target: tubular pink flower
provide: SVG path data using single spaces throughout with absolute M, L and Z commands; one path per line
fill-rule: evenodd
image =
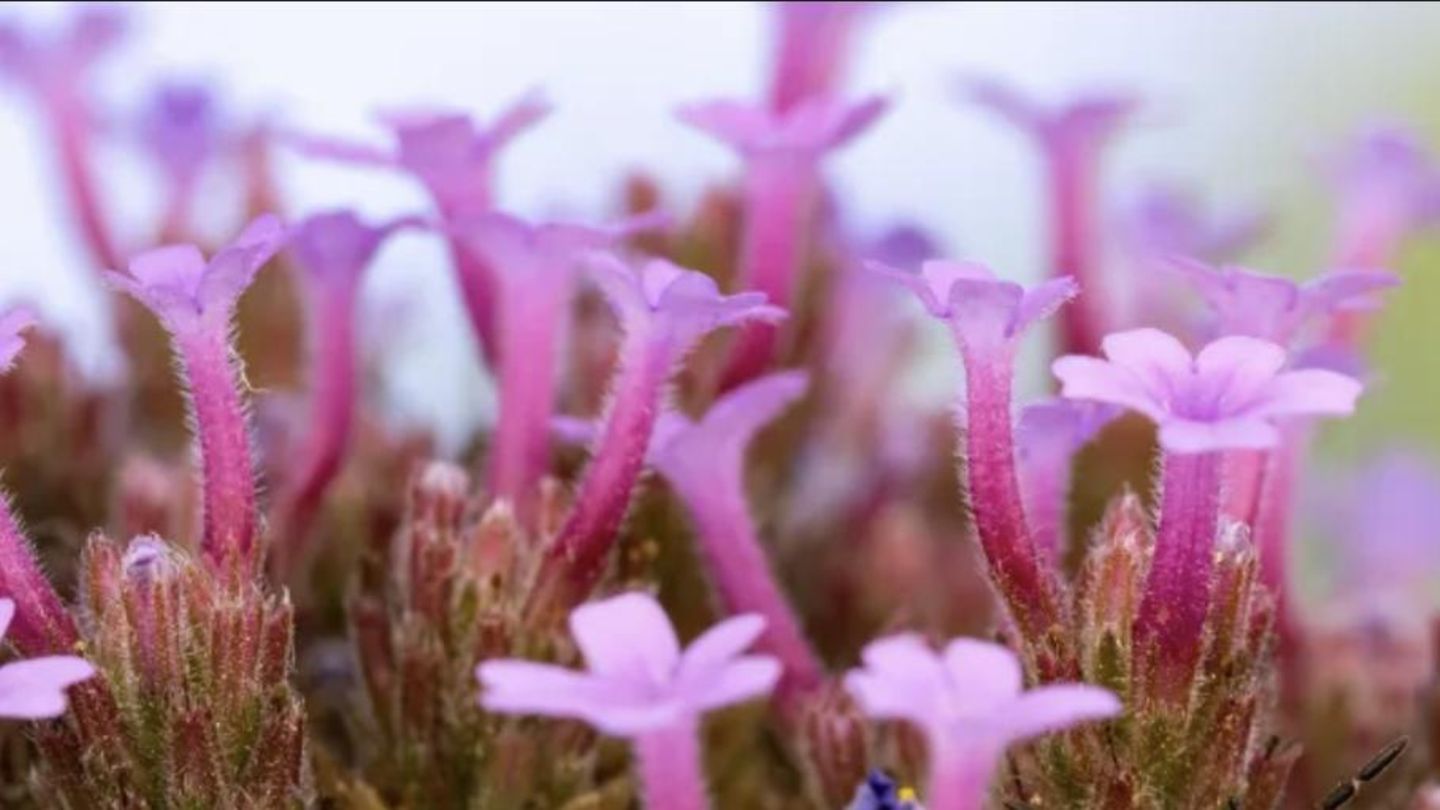
M 821 684 L 824 671 L 773 572 L 746 505 L 743 479 L 745 450 L 756 433 L 804 393 L 809 378 L 802 372 L 775 373 L 736 389 L 713 404 L 698 424 L 678 414 L 669 414 L 659 425 L 651 455 L 655 467 L 684 500 L 697 527 L 701 553 L 727 614 L 754 613 L 765 618 L 766 630 L 759 643 L 760 649 L 782 661 L 785 671 L 781 692 L 805 691 Z
M 1377 125 L 1359 132 L 1340 153 L 1330 157 L 1325 168 L 1337 196 L 1337 228 L 1333 259 L 1339 267 L 1382 267 L 1392 265 L 1404 240 L 1419 228 L 1434 224 L 1440 214 L 1440 170 L 1415 133 L 1396 125 Z
M 966 400 L 956 419 L 965 429 L 965 477 L 975 526 L 995 585 L 1027 640 L 1040 639 L 1060 622 L 1062 609 L 1058 585 L 1052 570 L 1045 566 L 1027 521 L 1016 470 L 1012 417 L 1013 369 L 1017 338 L 1034 323 L 1048 316 L 1077 293 L 1075 282 L 1067 277 L 1054 279 L 1028 290 L 1014 283 L 999 280 L 983 265 L 965 262 L 927 261 L 917 275 L 871 263 L 871 268 L 913 291 L 931 316 L 947 321 L 965 365 Z
M 734 616 L 712 627 L 682 651 L 671 624 L 658 603 L 649 595 L 633 592 L 578 607 L 570 615 L 570 631 L 585 658 L 587 670 L 580 672 L 560 667 L 517 660 L 492 660 L 481 663 L 475 672 L 483 688 L 481 703 L 490 712 L 578 719 L 609 735 L 628 738 L 636 749 L 645 807 L 679 810 L 701 810 L 708 806 L 697 734 L 698 721 L 705 712 L 762 696 L 772 691 L 782 672 L 779 662 L 767 656 L 743 654 L 765 630 L 764 618 L 753 615 Z
M 114 6 L 83 5 L 72 14 L 68 28 L 47 41 L 33 32 L 26 32 L 9 23 L 0 22 L 0 74 L 8 74 L 28 88 L 42 108 L 53 137 L 69 203 L 96 268 L 117 267 L 122 261 L 97 187 L 92 164 L 95 115 L 86 85 L 93 66 L 122 38 L 126 27 L 125 11 Z
M 878 4 L 863 2 L 779 2 L 771 5 L 775 20 L 775 48 L 770 90 L 770 107 L 783 113 L 809 98 L 833 96 L 839 91 L 856 31 L 863 19 Z
M 65 689 L 93 677 L 96 669 L 80 657 L 65 655 L 51 655 L 13 662 L 0 666 L 0 717 L 12 719 L 34 720 L 58 717 L 66 712 L 68 705 Z M 16 616 L 16 602 L 8 598 L 0 598 L 0 636 L 5 636 Z
M 201 177 L 221 146 L 222 132 L 214 93 L 205 84 L 166 82 L 156 88 L 138 125 L 140 140 L 165 181 L 168 197 L 160 231 L 162 240 L 182 239 L 190 232 L 191 213 Z
M 79 638 L 75 623 L 36 561 L 34 550 L 17 523 L 8 499 L 0 492 L 0 595 L 20 605 L 18 620 L 13 625 L 12 640 L 21 651 L 31 655 L 66 651 L 72 648 Z M 8 372 L 25 343 L 22 332 L 35 324 L 35 316 L 27 309 L 17 307 L 0 316 L 0 373 Z
M 413 112 L 383 116 L 396 142 L 392 151 L 330 139 L 292 137 L 290 142 L 307 155 L 365 166 L 393 169 L 410 174 L 426 188 L 444 221 L 481 214 L 493 208 L 493 173 L 498 154 L 510 141 L 549 114 L 549 105 L 533 93 L 518 100 L 485 127 L 463 113 Z M 449 242 L 463 302 L 487 358 L 494 361 L 498 339 L 495 331 L 497 283 L 493 270 L 464 249 L 452 238 Z
M 1291 347 L 1312 323 L 1330 323 L 1348 313 L 1372 309 L 1380 292 L 1399 284 L 1399 278 L 1388 272 L 1376 270 L 1336 270 L 1304 283 L 1235 266 L 1215 267 L 1191 260 L 1179 260 L 1175 265 L 1190 281 L 1214 315 L 1216 334 L 1254 337 Z M 1269 494 L 1267 522 L 1273 527 L 1285 525 L 1276 512 L 1289 513 L 1289 493 L 1279 487 L 1279 480 L 1265 481 L 1272 466 L 1283 464 L 1267 451 L 1243 450 L 1232 452 L 1226 462 L 1223 511 L 1228 518 L 1251 526 L 1272 586 L 1283 580 L 1283 570 L 1270 545 L 1283 542 L 1283 538 L 1266 538 L 1261 535 L 1259 511 L 1262 488 Z M 1296 448 L 1273 450 L 1293 456 L 1300 451 Z M 1273 466 L 1274 475 L 1286 478 L 1280 466 Z
M 1176 339 L 1158 330 L 1142 329 L 1108 335 L 1102 344 L 1107 360 L 1077 356 L 1062 357 L 1053 364 L 1064 397 L 1119 405 L 1139 412 L 1156 422 L 1164 455 L 1160 516 L 1155 554 L 1135 628 L 1137 657 L 1158 654 L 1156 675 L 1171 695 L 1182 695 L 1196 661 L 1209 600 L 1214 545 L 1220 512 L 1221 460 L 1224 450 L 1273 448 L 1280 438 L 1276 420 L 1298 416 L 1343 415 L 1352 412 L 1362 387 L 1357 380 L 1331 371 L 1315 369 L 1284 371 L 1286 351 L 1278 345 L 1252 337 L 1232 336 L 1213 341 L 1193 357 Z
M 924 733 L 930 760 L 929 789 L 924 799 L 927 810 L 981 810 L 986 806 L 990 783 L 1007 747 L 1040 735 L 1061 731 L 1081 723 L 1113 717 L 1121 712 L 1121 702 L 1106 689 L 1080 684 L 1054 684 L 1022 692 L 1023 676 L 1017 656 L 1001 645 L 970 639 L 954 639 L 938 655 L 921 637 L 909 634 L 887 637 L 870 643 L 862 652 L 863 667 L 849 672 L 844 684 L 872 719 L 908 721 Z
M 194 420 L 202 477 L 203 523 L 202 550 L 211 561 L 225 571 L 251 571 L 258 557 L 256 530 L 256 485 L 238 360 L 230 345 L 230 326 L 237 301 L 261 267 L 279 250 L 288 236 L 277 218 L 267 215 L 256 219 L 232 242 L 206 262 L 199 249 L 191 245 L 173 245 L 146 251 L 130 261 L 127 274 L 107 272 L 109 282 L 150 309 L 171 334 L 173 346 L 179 358 Z
M 971 82 L 965 87 L 968 97 L 1033 138 L 1040 151 L 1047 176 L 1050 212 L 1050 274 L 1056 277 L 1073 276 L 1086 292 L 1060 316 L 1061 344 L 1069 352 L 1093 352 L 1115 314 L 1107 310 L 1108 295 L 1098 264 L 1100 257 L 1097 217 L 1097 184 L 1103 148 L 1137 108 L 1137 101 L 1129 96 L 1105 95 L 1085 97 L 1047 109 L 995 82 Z
M 1017 430 L 1017 450 L 1025 501 L 1036 545 L 1052 565 L 1063 558 L 1062 541 L 1065 535 L 1066 514 L 1075 453 L 1120 413 L 1119 409 L 1105 405 L 1054 399 L 1026 406 L 1022 411 Z
M 559 354 L 562 345 L 577 272 L 585 255 L 613 244 L 620 236 L 655 223 L 639 219 L 606 229 L 555 223 L 533 225 L 497 212 L 459 219 L 453 226 L 463 251 L 492 270 L 498 289 L 498 341 L 500 392 L 499 418 L 490 455 L 489 485 L 491 495 L 520 505 L 522 513 L 528 512 L 527 500 L 549 464 L 549 445 Z
M 288 544 L 276 551 L 282 569 L 298 559 L 314 516 L 329 485 L 342 466 L 353 423 L 357 393 L 356 308 L 364 273 L 387 238 L 397 230 L 415 224 L 406 218 L 377 226 L 367 225 L 347 210 L 314 214 L 290 230 L 288 247 L 298 266 L 308 313 L 309 369 L 309 429 L 295 455 L 294 473 L 283 482 L 275 507 L 277 534 Z
M 547 549 L 529 605 L 530 612 L 568 605 L 588 592 L 602 571 L 608 550 L 612 546 L 644 464 L 667 383 L 675 369 L 699 339 L 716 328 L 757 320 L 776 321 L 784 317 L 784 310 L 766 304 L 766 297 L 757 291 L 724 296 L 710 277 L 656 258 L 634 269 L 612 256 L 600 253 L 590 261 L 591 275 L 620 320 L 625 332 L 615 386 L 590 463 L 579 484 L 572 508 Z
M 805 98 L 782 113 L 735 101 L 716 101 L 685 107 L 678 113 L 681 120 L 733 147 L 745 160 L 744 227 L 739 264 L 740 286 L 765 293 L 777 306 L 788 307 L 798 284 L 806 247 L 804 241 L 819 186 L 819 165 L 827 153 L 845 144 L 869 127 L 885 111 L 888 101 L 875 95 L 852 104 L 825 97 Z M 772 357 L 777 336 L 774 327 L 756 323 L 742 332 L 721 383 L 726 390 L 761 373 Z

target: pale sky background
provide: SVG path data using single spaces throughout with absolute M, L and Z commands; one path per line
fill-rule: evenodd
M 1192 184 L 1220 205 L 1264 204 L 1278 215 L 1277 240 L 1261 257 L 1268 269 L 1303 273 L 1323 255 L 1323 201 L 1309 159 L 1367 119 L 1400 119 L 1435 133 L 1440 6 L 1432 4 L 1099 4 L 907 3 L 877 14 L 861 39 L 850 86 L 893 93 L 896 106 L 883 122 L 832 163 L 832 176 L 856 222 L 867 229 L 910 220 L 940 235 L 951 252 L 982 260 L 1015 279 L 1036 276 L 1043 247 L 1036 168 L 1027 144 L 987 117 L 952 100 L 957 74 L 997 76 L 1050 99 L 1096 87 L 1134 90 L 1151 103 L 1143 125 L 1118 144 L 1107 181 L 1117 200 L 1150 178 Z M 718 95 L 755 96 L 762 86 L 768 52 L 768 12 L 752 3 L 288 4 L 161 4 L 138 6 L 134 35 L 103 75 L 104 99 L 117 111 L 131 110 L 158 76 L 213 80 L 241 114 L 268 111 L 304 129 L 384 140 L 370 117 L 377 109 L 432 103 L 488 114 L 527 89 L 542 88 L 556 107 L 550 119 L 518 142 L 501 163 L 501 204 L 526 215 L 605 216 L 624 172 L 642 166 L 661 178 L 682 206 L 703 186 L 734 171 L 732 155 L 673 120 L 679 103 Z M 32 296 L 65 323 L 90 363 L 103 366 L 104 333 L 89 273 L 73 243 L 31 110 L 11 87 L 0 85 L 0 301 Z M 375 312 L 406 296 L 426 313 L 411 331 L 374 330 L 374 343 L 398 344 L 394 385 L 425 392 L 402 400 L 411 417 L 445 424 L 452 440 L 488 413 L 488 395 L 453 297 L 444 256 L 433 240 L 406 237 L 386 249 L 372 277 L 367 301 Z M 294 213 L 343 204 L 376 215 L 416 209 L 423 197 L 404 179 L 311 164 L 289 160 L 281 175 Z M 131 158 L 117 154 L 105 165 L 111 196 L 138 224 L 147 218 L 154 194 Z M 0 6 L 0 15 L 42 25 L 64 10 L 51 4 Z

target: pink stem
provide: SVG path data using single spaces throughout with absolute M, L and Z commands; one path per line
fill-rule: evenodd
M 758 643 L 760 650 L 775 656 L 785 668 L 780 690 L 781 698 L 810 690 L 823 682 L 824 671 L 775 577 L 764 549 L 757 535 L 741 489 L 741 470 L 719 469 L 712 475 L 671 477 L 671 483 L 681 492 L 699 529 L 700 550 L 727 614 L 756 613 L 766 618 L 766 629 Z
M 503 306 L 500 315 L 500 398 L 498 423 L 491 452 L 490 487 L 493 496 L 519 506 L 522 514 L 528 512 L 527 504 L 534 487 L 549 465 L 549 441 L 555 396 L 558 345 L 563 329 L 571 284 L 552 277 L 520 280 L 501 285 Z
M 1094 169 L 1081 148 L 1067 144 L 1046 144 L 1050 190 L 1050 272 L 1052 277 L 1071 275 L 1079 282 L 1082 293 L 1069 305 L 1059 312 L 1062 354 L 1097 354 L 1106 325 L 1103 306 L 1105 299 L 1104 286 L 1096 271 L 1096 243 L 1093 217 Z
M 327 490 L 339 471 L 345 456 L 354 418 L 357 368 L 353 314 L 359 289 L 353 279 L 339 280 L 314 280 L 310 341 L 312 347 L 309 431 L 297 455 L 299 469 L 281 495 L 277 508 L 279 535 L 287 542 L 276 559 L 284 569 L 299 560 L 315 516 Z
M 56 101 L 51 106 L 51 117 L 55 140 L 59 153 L 59 164 L 72 210 L 96 270 L 117 269 L 123 267 L 125 261 L 117 249 L 101 202 L 92 168 L 90 129 L 85 120 L 85 114 L 77 102 Z
M 755 157 L 750 161 L 745 188 L 745 222 L 739 269 L 740 289 L 765 292 L 770 304 L 789 308 L 803 267 L 805 235 L 817 183 L 815 164 L 811 157 L 786 152 Z M 721 390 L 729 390 L 758 376 L 772 361 L 779 328 L 773 323 L 755 322 L 741 328 L 722 379 Z
M 256 556 L 256 484 L 244 403 L 240 393 L 234 357 L 223 329 L 202 325 L 191 331 L 176 333 L 176 343 L 188 383 L 201 465 L 203 513 L 202 550 L 214 565 L 229 572 L 251 572 Z
M 15 613 L 6 637 L 23 653 L 28 656 L 72 653 L 78 641 L 78 633 L 74 621 L 38 564 L 33 549 L 16 522 L 7 499 L 0 494 L 0 594 L 10 598 L 15 602 Z
M 983 352 L 967 351 L 964 360 L 967 387 L 966 440 L 966 482 L 975 525 L 994 583 L 1027 641 L 1041 642 L 1060 621 L 1061 613 L 1056 581 L 1041 563 L 1035 540 L 1028 527 L 1016 471 L 1011 408 L 1013 352 L 1007 347 Z
M 1173 698 L 1183 699 L 1198 659 L 1211 588 L 1214 544 L 1219 522 L 1222 453 L 1216 452 L 1189 454 L 1167 453 L 1164 459 L 1160 515 L 1154 558 L 1134 628 L 1136 656 L 1156 656 L 1143 669 L 1153 672 L 1161 692 Z
M 1062 539 L 1065 535 L 1066 515 L 1072 471 L 1072 456 L 1066 452 L 1053 458 L 1037 459 L 1025 476 L 1029 521 L 1036 546 L 1041 556 L 1052 565 L 1057 565 L 1064 553 Z
M 1282 425 L 1280 445 L 1267 454 L 1261 485 L 1253 531 L 1260 558 L 1261 579 L 1277 598 L 1277 623 L 1283 636 L 1289 626 L 1289 533 L 1297 471 L 1305 452 L 1307 439 L 1305 426 L 1298 424 Z
M 932 743 L 928 791 L 924 799 L 926 810 L 984 810 L 989 793 L 989 785 L 999 756 L 987 750 L 975 750 L 971 747 Z
M 631 496 L 642 471 L 669 373 L 675 361 L 675 348 L 669 335 L 638 333 L 631 334 L 622 350 L 624 361 L 608 416 L 590 464 L 582 479 L 570 511 L 543 557 L 526 611 L 532 615 L 554 608 L 565 609 L 589 592 L 603 571 L 606 558 L 630 504 Z
M 645 733 L 633 740 L 640 778 L 644 807 L 648 810 L 706 810 L 709 806 L 706 790 L 698 734 L 698 724 L 693 720 L 685 720 L 675 726 Z

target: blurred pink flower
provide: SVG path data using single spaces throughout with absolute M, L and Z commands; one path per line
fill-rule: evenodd
M 776 22 L 776 45 L 770 91 L 770 103 L 773 108 L 784 111 L 808 98 L 832 95 L 838 90 L 857 28 L 865 16 L 882 4 L 866 2 L 780 2 L 771 4 Z
M 1285 371 L 1286 353 L 1279 345 L 1255 338 L 1231 335 L 1210 343 L 1194 356 L 1175 338 L 1156 329 L 1139 329 L 1107 335 L 1102 345 L 1106 360 L 1074 355 L 1056 359 L 1053 368 L 1066 398 L 1109 403 L 1138 411 L 1158 424 L 1161 445 L 1171 453 L 1199 453 L 1230 449 L 1271 447 L 1279 440 L 1274 421 L 1283 417 L 1350 414 L 1363 386 L 1357 381 L 1340 373 L 1317 369 Z
M 717 100 L 689 105 L 681 108 L 677 115 L 682 121 L 724 142 L 746 157 L 770 154 L 790 154 L 800 157 L 815 157 L 846 144 L 874 123 L 888 107 L 888 100 L 880 96 L 868 96 L 854 103 L 827 97 L 808 98 L 782 113 L 747 101 Z
M 1302 329 L 1310 323 L 1330 318 L 1337 313 L 1375 308 L 1375 294 L 1400 284 L 1399 277 L 1384 270 L 1336 270 L 1304 283 L 1236 266 L 1214 266 L 1191 260 L 1179 260 L 1175 265 L 1189 280 L 1215 315 L 1218 336 L 1243 335 L 1289 345 Z
M 1031 527 L 1038 547 L 1053 563 L 1063 558 L 1067 508 L 1075 454 L 1120 414 L 1120 409 L 1109 405 L 1061 399 L 1050 399 L 1028 405 L 1021 412 L 1016 432 L 1016 443 L 1020 473 Z
M 845 684 L 867 714 L 876 719 L 908 721 L 925 733 L 930 757 L 929 789 L 924 798 L 928 810 L 976 810 L 984 805 L 995 770 L 1008 746 L 1044 734 L 1064 730 L 1080 723 L 1112 717 L 1120 713 L 1121 703 L 1109 690 L 1082 684 L 1056 684 L 1022 692 L 1023 677 L 1019 659 L 1005 646 L 971 639 L 953 639 L 939 654 L 917 635 L 898 635 L 871 642 L 862 652 L 863 667 L 846 674 Z
M 93 677 L 95 673 L 94 667 L 81 658 L 67 655 L 52 655 L 17 661 L 0 666 L 0 717 L 15 719 L 44 719 L 58 717 L 66 711 L 69 704 L 64 689 Z M 8 631 L 16 610 L 15 602 L 8 598 L 0 598 L 0 637 Z
M 70 17 L 67 28 L 53 33 L 48 39 L 33 31 L 25 31 L 11 21 L 0 21 L 0 70 L 25 83 L 47 103 L 62 104 L 77 101 L 83 92 L 84 75 L 123 37 L 127 24 L 126 10 L 116 5 L 85 4 L 78 7 Z
M 1050 280 L 1030 288 L 996 278 L 989 268 L 974 262 L 931 260 L 923 263 L 918 274 L 870 262 L 871 269 L 911 290 L 931 315 L 947 321 L 962 349 L 978 350 L 1010 345 L 1033 324 L 1049 316 L 1079 292 L 1075 280 L 1067 276 Z
M 1360 267 L 1382 267 L 1392 265 L 1405 239 L 1418 229 L 1440 221 L 1440 169 L 1416 133 L 1398 125 L 1374 125 L 1359 132 L 1340 150 L 1329 157 L 1324 166 L 1337 196 L 1336 242 L 1333 259 L 1339 266 Z

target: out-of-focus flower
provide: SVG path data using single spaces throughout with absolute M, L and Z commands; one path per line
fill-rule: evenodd
M 1016 432 L 1016 444 L 1029 521 L 1038 547 L 1054 562 L 1064 556 L 1062 545 L 1074 454 L 1092 439 L 1120 413 L 1119 409 L 1109 405 L 1052 399 L 1027 405 L 1021 412 Z
M 52 655 L 21 660 L 0 666 L 0 717 L 16 719 L 43 719 L 57 717 L 64 713 L 68 705 L 65 689 L 90 678 L 95 674 L 94 668 L 82 658 L 66 655 Z M 15 615 L 16 603 L 8 598 L 0 598 L 0 637 L 4 636 Z
M 1063 357 L 1054 362 L 1054 372 L 1062 384 L 1062 397 L 1113 404 L 1143 413 L 1158 425 L 1161 445 L 1171 453 L 1200 453 L 1230 449 L 1271 447 L 1279 440 L 1274 420 L 1291 416 L 1349 415 L 1363 387 L 1357 380 L 1335 372 L 1318 369 L 1284 370 L 1287 352 L 1277 344 L 1255 338 L 1231 335 L 1210 343 L 1194 356 L 1175 338 L 1156 329 L 1139 329 L 1107 335 L 1102 346 L 1107 359 L 1077 356 Z
M 1011 651 L 1000 645 L 969 639 L 954 639 L 938 654 L 919 636 L 900 634 L 870 643 L 862 653 L 863 668 L 848 673 L 845 683 L 867 713 L 877 719 L 908 721 L 925 733 L 930 755 L 929 788 L 924 798 L 929 810 L 968 810 L 983 806 L 995 771 L 1006 748 L 1015 743 L 1082 723 L 1114 716 L 1121 711 L 1120 701 L 1108 690 L 1081 684 L 1056 684 L 1022 692 L 1023 677 L 1019 661 Z
M 682 651 L 669 620 L 658 603 L 647 594 L 629 593 L 576 608 L 570 615 L 570 631 L 588 666 L 585 672 L 520 660 L 492 660 L 481 663 L 476 672 L 484 691 L 480 701 L 489 711 L 579 719 L 606 733 L 634 741 L 647 807 L 698 810 L 706 805 L 696 724 L 703 713 L 768 694 L 781 676 L 781 665 L 770 657 L 743 654 L 765 629 L 764 619 L 754 615 L 737 616 L 718 623 Z
M 657 426 L 653 455 L 655 467 L 682 496 L 697 526 L 701 553 L 727 614 L 752 613 L 764 617 L 766 628 L 759 647 L 785 664 L 785 691 L 814 689 L 823 679 L 823 670 L 774 575 L 747 508 L 743 481 L 745 450 L 757 432 L 803 394 L 809 380 L 803 372 L 773 374 L 737 388 L 713 404 L 698 424 L 678 414 L 671 414 Z
M 1299 282 L 1237 266 L 1214 266 L 1191 260 L 1180 260 L 1174 265 L 1194 286 L 1214 314 L 1218 334 L 1254 337 L 1288 346 L 1308 324 L 1345 312 L 1375 308 L 1375 294 L 1399 284 L 1399 277 L 1384 270 L 1336 270 L 1306 282 Z
M 225 144 L 216 98 L 212 90 L 204 84 L 191 82 L 165 82 L 155 89 L 138 125 L 141 144 L 165 180 L 168 197 L 160 233 L 166 238 L 183 238 L 190 226 L 191 210 L 203 173 Z
M 1110 294 L 1099 267 L 1101 251 L 1097 220 L 1097 188 L 1103 148 L 1139 106 L 1137 100 L 1127 95 L 1092 95 L 1047 109 L 995 81 L 970 81 L 961 88 L 969 100 L 991 111 L 1033 139 L 1040 151 L 1048 183 L 1050 230 L 1050 274 L 1056 276 L 1074 276 L 1085 291 L 1074 306 L 1066 310 L 1061 319 L 1062 345 L 1069 351 L 1092 352 L 1117 317 L 1109 304 Z
M 808 98 L 834 95 L 839 88 L 857 29 L 863 19 L 880 4 L 865 2 L 781 2 L 772 4 L 775 21 L 775 50 L 770 89 L 770 104 L 775 109 L 783 111 Z
M 1079 292 L 1076 281 L 1068 276 L 1047 281 L 1031 288 L 999 279 L 984 265 L 971 262 L 933 260 L 924 262 L 918 274 L 895 269 L 872 263 L 871 269 L 913 291 L 931 316 L 947 321 L 963 351 L 967 348 L 972 352 L 1009 346 L 1034 323 L 1049 316 Z
M 1440 170 L 1415 133 L 1397 125 L 1374 125 L 1359 132 L 1337 153 L 1327 160 L 1325 167 L 1337 196 L 1337 227 L 1333 259 L 1339 267 L 1383 267 L 1393 265 L 1402 244 L 1415 230 L 1435 223 L 1440 215 Z
M 741 288 L 762 291 L 777 306 L 790 306 L 805 263 L 806 235 L 813 231 L 810 221 L 819 184 L 819 165 L 826 154 L 850 141 L 871 125 L 887 109 L 884 97 L 873 96 L 851 103 L 828 97 L 810 97 L 781 112 L 762 106 L 731 101 L 715 101 L 682 108 L 680 119 L 733 147 L 745 159 L 744 226 L 738 272 Z M 742 333 L 720 385 L 727 390 L 761 373 L 773 357 L 777 330 L 766 324 L 753 324 Z

